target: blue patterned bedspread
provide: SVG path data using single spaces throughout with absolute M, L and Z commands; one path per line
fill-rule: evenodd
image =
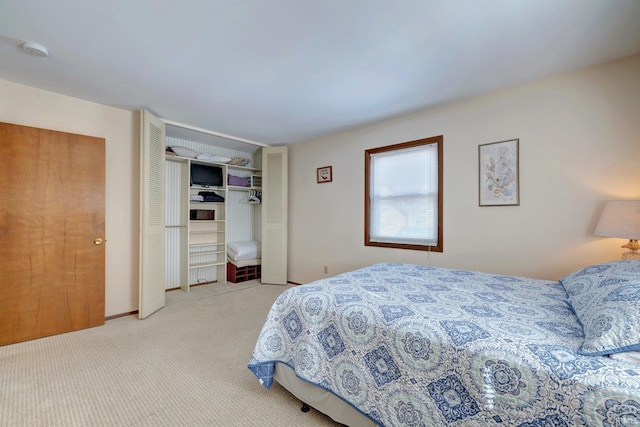
M 581 356 L 576 353 L 583 339 L 582 328 L 566 302 L 566 292 L 559 282 L 402 264 L 378 264 L 287 290 L 275 301 L 258 339 L 249 367 L 267 388 L 272 384 L 274 363 L 281 362 L 293 368 L 298 377 L 332 392 L 374 421 L 385 426 L 640 426 L 640 366 L 613 360 L 605 356 Z

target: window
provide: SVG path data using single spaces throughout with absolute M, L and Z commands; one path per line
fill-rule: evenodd
M 365 245 L 440 252 L 443 251 L 442 209 L 443 135 L 424 139 L 371 149 L 365 151 Z

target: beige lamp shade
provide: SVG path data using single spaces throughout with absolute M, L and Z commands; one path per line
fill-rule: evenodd
M 640 239 L 640 201 L 636 200 L 618 200 L 614 201 L 607 201 L 594 234 L 599 236 L 629 239 L 629 243 L 622 246 L 622 248 L 627 248 L 631 250 L 622 254 L 622 260 L 640 260 L 640 244 L 637 239 Z
M 607 201 L 594 234 L 598 236 L 620 238 L 636 240 L 640 239 L 640 200 L 614 200 Z

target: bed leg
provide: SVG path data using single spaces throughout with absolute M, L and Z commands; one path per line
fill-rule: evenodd
M 310 408 L 311 407 L 307 404 L 305 403 L 302 403 L 301 411 L 304 413 L 309 412 Z

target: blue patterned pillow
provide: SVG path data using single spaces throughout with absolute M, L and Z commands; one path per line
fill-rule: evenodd
M 579 353 L 585 355 L 603 355 L 635 350 L 640 350 L 640 261 L 617 261 L 590 266 L 565 276 L 561 281 L 569 297 L 569 302 L 582 325 L 585 337 Z

